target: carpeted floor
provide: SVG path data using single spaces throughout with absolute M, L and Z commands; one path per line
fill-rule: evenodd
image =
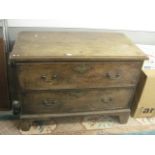
M 26 132 L 19 130 L 19 120 L 10 118 L 5 119 L 4 117 L 0 119 L 0 134 L 7 135 L 15 135 L 19 134 L 24 135 L 36 135 L 40 134 L 42 135 L 46 134 L 57 135 L 69 135 L 73 134 L 78 135 L 92 135 L 123 134 L 135 135 L 144 134 L 151 134 L 149 135 L 155 134 L 155 117 L 152 118 L 134 119 L 130 117 L 128 123 L 123 125 L 119 123 L 118 119 L 115 117 L 94 116 L 88 116 L 86 117 L 82 117 L 62 118 L 53 119 L 46 121 L 38 121 L 34 122 L 30 130 Z

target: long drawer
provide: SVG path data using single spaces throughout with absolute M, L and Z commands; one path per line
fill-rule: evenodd
M 110 109 L 115 109 L 128 108 L 134 92 L 134 88 L 111 88 L 107 89 L 93 89 L 73 90 L 64 90 L 44 91 L 36 91 L 24 93 L 23 92 L 21 97 L 22 109 L 22 113 L 25 114 L 33 114 L 54 113 L 60 113 L 79 112 L 98 111 Z
M 19 84 L 22 89 L 35 90 L 40 90 L 59 89 L 63 89 L 86 88 L 96 88 L 111 87 L 132 86 L 136 85 L 140 73 L 140 69 L 142 64 L 141 62 L 135 62 L 129 61 L 127 62 L 86 62 L 70 62 L 36 63 L 31 63 L 27 64 L 25 63 L 21 63 L 17 65 L 17 70 L 18 74 Z

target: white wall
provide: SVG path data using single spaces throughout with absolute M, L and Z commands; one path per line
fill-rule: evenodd
M 45 10 L 38 9 L 42 7 L 40 3 L 36 3 L 36 8 L 31 8 L 31 4 L 25 4 L 26 11 L 26 15 L 32 18 L 36 19 L 36 13 L 40 10 L 40 13 L 38 14 L 39 20 L 35 20 L 31 19 L 27 20 L 26 19 L 22 20 L 16 20 L 12 19 L 8 20 L 8 25 L 11 27 L 58 27 L 81 28 L 93 28 L 110 29 L 127 30 L 150 31 L 155 31 L 155 5 L 153 0 L 96 0 L 58 0 L 51 0 L 51 4 L 46 4 L 46 8 Z M 47 20 L 40 20 L 45 18 L 46 16 Z M 20 12 L 18 12 L 18 16 L 20 17 Z

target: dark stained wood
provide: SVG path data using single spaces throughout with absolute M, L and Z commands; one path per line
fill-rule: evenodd
M 30 128 L 32 124 L 32 120 L 28 119 L 30 120 L 24 119 L 23 118 L 20 122 L 20 124 L 19 128 L 23 131 L 28 131 Z
M 24 93 L 22 99 L 23 97 L 22 104 L 22 114 L 32 114 L 53 113 L 57 113 L 61 114 L 62 113 L 66 113 L 92 111 L 98 111 L 102 110 L 128 108 L 129 106 L 129 101 L 131 97 L 132 95 L 133 97 L 133 88 L 115 88 L 111 89 L 102 89 L 72 90 L 65 90 L 67 91 L 61 90 L 49 92 L 45 92 L 39 93 L 41 92 L 36 92 Z
M 7 74 L 7 70 L 6 57 L 4 51 L 4 44 L 2 39 L 0 39 L 0 110 L 8 110 L 10 108 L 9 99 L 8 85 Z
M 22 119 L 31 119 L 29 120 L 33 119 L 37 119 L 35 120 L 40 119 L 38 120 L 43 119 L 51 118 L 62 117 L 78 116 L 98 115 L 102 115 L 100 114 L 105 115 L 116 116 L 120 116 L 121 114 L 126 113 L 130 114 L 130 109 L 116 109 L 114 110 L 105 110 L 97 111 L 81 112 L 68 113 L 58 114 L 54 114 L 56 113 L 52 114 L 53 113 L 49 114 L 24 114 L 19 117 Z
M 33 61 L 43 60 L 47 61 L 48 60 L 52 61 L 54 60 L 59 61 L 60 59 L 64 61 L 73 59 L 74 61 L 85 60 L 83 61 L 98 60 L 107 61 L 111 60 L 115 61 L 116 60 L 133 60 L 142 61 L 147 58 L 145 54 L 138 48 L 123 34 L 119 33 L 92 32 L 20 32 L 17 38 L 15 45 L 11 54 L 11 59 L 17 61 L 30 61 L 35 62 Z
M 66 62 L 60 62 L 58 63 L 24 63 L 17 65 L 18 75 L 20 86 L 22 89 L 29 90 L 39 90 L 62 89 L 85 88 L 95 88 L 112 87 L 116 87 L 135 86 L 137 83 L 139 76 L 142 63 L 140 62 L 110 62 L 112 63 L 106 62 L 93 62 L 95 63 L 89 62 L 86 63 L 82 62 L 74 62 L 70 63 Z
M 131 106 L 132 111 L 131 112 L 131 116 L 134 116 L 135 111 L 137 108 L 141 95 L 143 91 L 144 86 L 146 82 L 147 77 L 146 76 L 143 71 L 141 71 L 140 78 L 136 88 L 136 91 L 134 95 L 133 102 Z
M 31 126 L 33 121 L 36 120 L 46 120 L 51 118 L 64 117 L 74 117 L 81 116 L 98 115 L 103 115 L 118 116 L 118 117 L 122 124 L 126 123 L 129 117 L 130 113 L 130 109 L 116 109 L 114 110 L 107 110 L 97 111 L 81 112 L 68 113 L 58 114 L 29 114 L 26 115 L 26 114 L 20 116 L 21 121 L 20 124 L 20 129 L 24 131 L 28 131 L 29 130 Z M 126 116 L 125 117 L 125 118 L 122 117 Z
M 21 126 L 24 130 L 29 130 L 30 126 L 30 122 L 26 123 L 26 120 L 39 119 L 47 119 L 51 117 L 60 117 L 94 115 L 100 114 L 107 115 L 118 116 L 121 123 L 126 123 L 130 113 L 130 108 L 139 78 L 142 64 L 145 59 L 147 59 L 146 55 L 142 52 L 126 37 L 122 34 L 116 33 L 105 33 L 99 32 L 95 33 L 87 32 L 21 32 L 18 37 L 10 57 L 15 76 L 15 84 L 14 89 L 16 91 L 13 103 L 14 110 L 24 122 Z
M 129 116 L 130 112 L 130 109 L 116 109 L 114 110 L 105 110 L 97 111 L 81 112 L 68 113 L 58 114 L 57 113 L 51 114 L 53 113 L 49 114 L 24 114 L 20 116 L 20 118 L 25 120 L 28 119 L 32 120 L 33 119 L 37 120 L 38 118 L 39 120 L 42 119 L 52 118 L 61 117 L 66 117 L 77 116 L 81 116 L 96 115 L 105 115 L 116 116 L 120 116 L 122 114 L 127 113 Z
M 130 113 L 121 113 L 119 116 L 120 123 L 123 124 L 127 123 L 128 119 L 129 119 Z

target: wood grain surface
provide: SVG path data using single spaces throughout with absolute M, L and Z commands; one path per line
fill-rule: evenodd
M 15 86 L 16 94 L 14 109 L 18 110 L 16 106 L 18 105 L 20 110 L 18 113 L 23 122 L 21 126 L 23 130 L 28 130 L 31 125 L 31 119 L 57 117 L 76 116 L 102 114 L 109 115 L 118 115 L 121 123 L 126 123 L 129 117 L 130 108 L 139 78 L 142 64 L 145 59 L 147 59 L 146 55 L 131 42 L 125 35 L 118 33 L 88 32 L 21 32 L 18 36 L 10 56 L 15 76 Z M 27 124 L 26 119 L 30 119 Z
M 52 91 L 34 92 L 24 93 L 22 97 L 22 114 L 33 114 L 52 113 L 61 113 L 80 112 L 97 111 L 117 109 L 129 108 L 130 103 L 129 105 L 130 100 L 133 95 L 133 88 L 116 88 L 110 89 L 100 89 L 70 90 L 60 90 Z
M 9 106 L 9 99 L 8 86 L 7 73 L 6 58 L 4 51 L 4 44 L 2 39 L 0 39 L 0 110 L 8 110 Z
M 87 63 L 81 62 L 74 62 L 70 63 L 66 62 L 59 62 L 55 63 L 21 63 L 17 66 L 18 76 L 19 82 L 21 89 L 30 90 L 44 90 L 57 89 L 90 88 L 94 88 L 115 87 L 121 87 L 136 86 L 139 76 L 142 63 L 140 62 L 105 62 L 91 62 Z
M 33 61 L 45 59 L 51 60 L 60 59 L 68 60 L 79 59 L 86 60 L 84 59 L 91 60 L 97 59 L 100 60 L 114 60 L 112 59 L 119 60 L 123 59 L 131 60 L 135 59 L 138 60 L 142 60 L 147 58 L 145 54 L 132 43 L 125 35 L 119 33 L 87 32 L 21 32 L 18 37 L 14 46 L 13 51 L 10 56 L 12 60 L 24 61 Z

